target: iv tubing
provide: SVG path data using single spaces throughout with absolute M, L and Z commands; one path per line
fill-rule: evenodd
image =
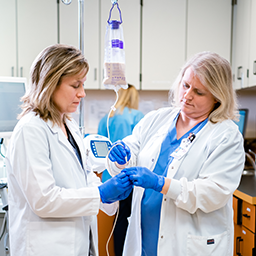
M 118 96 L 119 98 L 118 93 L 118 89 L 115 88 L 114 90 L 116 94 L 116 100 L 114 104 L 112 105 L 107 118 L 107 128 L 108 138 L 111 142 L 110 138 L 109 127 L 109 121 L 110 115 L 112 111 L 116 111 L 116 110 L 115 106 L 118 100 Z
M 1 149 L 1 145 L 3 144 L 0 144 L 0 155 L 4 158 L 6 157 L 2 154 Z
M 113 227 L 110 234 L 106 244 L 106 248 L 107 256 L 109 256 L 109 253 L 108 248 L 109 242 L 113 234 L 114 230 L 114 228 L 115 228 L 119 213 L 119 205 L 120 207 L 119 203 L 118 206 L 116 214 L 115 220 L 113 224 Z M 119 145 L 124 146 L 120 143 L 118 143 L 114 145 L 108 152 L 107 156 L 106 156 L 108 168 L 109 168 L 110 171 L 110 167 L 111 168 L 108 161 L 109 161 L 109 158 L 108 157 L 110 152 L 115 146 Z M 126 165 L 127 163 L 127 157 L 126 159 Z
M 110 234 L 106 244 L 106 248 L 107 256 L 109 256 L 109 252 L 108 249 L 109 243 L 114 231 L 114 227 L 115 228 L 119 213 L 119 203 L 118 201 L 118 206 L 116 214 L 115 220 L 113 224 L 113 227 Z

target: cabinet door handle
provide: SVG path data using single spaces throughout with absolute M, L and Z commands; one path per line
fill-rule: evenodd
M 239 66 L 237 69 L 237 78 L 238 80 L 242 80 L 242 66 Z
M 98 80 L 97 79 L 97 68 L 94 68 L 94 81 Z
M 241 256 L 242 256 L 241 252 L 240 251 L 240 242 L 244 240 L 240 237 L 237 237 L 236 240 L 236 255 Z
M 250 215 L 246 214 L 243 214 L 243 217 L 248 218 L 250 218 Z
M 253 63 L 253 74 L 256 75 L 256 59 Z

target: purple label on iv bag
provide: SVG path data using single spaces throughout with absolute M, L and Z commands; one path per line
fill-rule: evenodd
M 122 41 L 118 39 L 114 39 L 110 42 L 112 42 L 112 48 L 118 48 L 123 49 L 123 41 Z

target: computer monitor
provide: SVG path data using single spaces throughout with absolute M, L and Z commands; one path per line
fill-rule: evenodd
M 0 77 L 0 138 L 9 138 L 11 135 L 14 128 L 18 121 L 17 117 L 21 112 L 20 106 L 22 103 L 20 99 L 25 94 L 26 88 L 26 78 L 22 77 Z
M 239 129 L 243 136 L 245 136 L 246 126 L 247 126 L 248 112 L 249 112 L 248 109 L 239 109 L 239 121 L 235 121 L 236 124 L 238 125 Z

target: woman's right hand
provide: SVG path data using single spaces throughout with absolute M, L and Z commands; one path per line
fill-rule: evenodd
M 116 163 L 120 165 L 124 165 L 130 160 L 131 156 L 131 153 L 129 148 L 123 141 L 119 140 L 120 141 L 115 142 L 112 146 L 109 153 L 109 159 L 113 162 L 118 162 Z

